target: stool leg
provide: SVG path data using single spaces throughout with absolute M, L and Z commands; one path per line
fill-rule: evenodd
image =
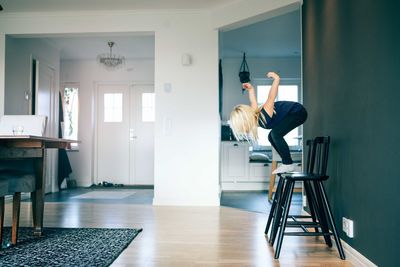
M 275 210 L 279 199 L 282 193 L 283 183 L 283 179 L 279 179 L 276 192 L 274 195 L 271 208 L 266 226 L 264 234 L 265 233 L 267 236 L 270 227 L 271 225 L 272 220 L 274 217 Z
M 275 181 L 276 175 L 271 173 L 278 167 L 277 166 L 277 161 L 272 160 L 274 161 L 272 161 L 271 172 L 269 183 L 268 200 L 270 201 L 272 198 L 273 190 L 275 185 Z
M 283 209 L 284 202 L 287 197 L 288 190 L 287 189 L 287 182 L 285 179 L 281 178 L 283 181 L 281 194 L 278 197 L 277 201 L 277 205 L 275 209 L 273 224 L 271 230 L 269 242 L 271 246 L 273 246 L 278 232 L 279 227 L 280 227 Z
M 12 244 L 15 245 L 17 244 L 18 233 L 19 221 L 20 210 L 21 194 L 20 192 L 15 192 L 13 198 L 13 206 L 12 225 Z
M 286 225 L 290 207 L 293 192 L 294 186 L 295 183 L 291 181 L 288 181 L 287 188 L 288 193 L 286 194 L 287 196 L 284 203 L 284 209 L 281 227 L 280 226 L 278 237 L 276 249 L 274 258 L 277 259 L 279 258 L 281 248 L 283 240 Z
M 321 192 L 322 199 L 323 201 L 323 205 L 326 210 L 330 224 L 331 224 L 332 230 L 336 245 L 338 249 L 340 255 L 340 259 L 345 260 L 345 256 L 338 233 L 336 228 L 331 210 L 326 194 L 326 192 L 322 183 L 323 182 L 317 182 L 317 184 Z
M 5 200 L 4 195 L 3 197 L 0 197 L 0 250 L 2 246 L 3 237 L 3 233 L 4 219 Z
M 316 214 L 315 210 L 317 209 L 315 201 L 315 198 L 313 197 L 313 193 L 311 185 L 309 181 L 304 181 L 304 188 L 306 192 L 306 195 L 309 206 L 310 211 L 312 219 L 312 220 L 315 224 L 318 220 L 319 223 L 319 219 L 317 220 Z M 315 232 L 319 232 L 319 231 L 318 227 L 315 227 Z
M 319 181 L 314 181 L 314 187 L 315 195 L 317 199 L 318 208 L 317 209 L 318 216 L 320 221 L 321 229 L 324 234 L 324 238 L 325 242 L 328 246 L 328 247 L 332 247 L 332 241 L 330 237 L 329 226 L 327 219 L 326 212 L 326 208 L 325 210 L 324 205 L 322 197 L 322 193 L 318 185 L 318 184 L 322 183 Z

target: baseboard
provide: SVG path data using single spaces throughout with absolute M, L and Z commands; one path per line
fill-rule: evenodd
M 348 261 L 355 266 L 366 267 L 377 267 L 377 265 L 376 265 L 363 255 L 340 238 L 343 249 L 344 249 L 345 254 L 347 262 Z M 304 207 L 301 212 L 302 215 L 306 215 L 310 216 L 310 215 L 306 210 L 305 212 Z M 334 242 L 334 238 L 332 236 L 332 242 Z
M 370 267 L 377 267 L 377 266 L 363 255 L 349 245 L 341 239 L 341 243 L 345 253 L 346 259 L 347 260 L 355 266 Z M 332 237 L 332 241 L 334 241 L 333 239 Z
M 201 199 L 197 200 L 193 199 L 173 198 L 166 198 L 154 197 L 153 200 L 153 206 L 220 206 L 220 199 L 217 194 L 216 198 L 208 199 Z

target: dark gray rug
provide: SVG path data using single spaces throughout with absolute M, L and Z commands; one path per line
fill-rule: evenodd
M 98 267 L 105 266 L 109 266 L 143 229 L 112 229 L 90 228 L 45 228 L 43 237 L 37 237 L 33 235 L 32 228 L 20 228 L 19 232 L 18 243 L 16 246 L 7 247 L 0 250 L 0 266 L 72 266 L 76 267 L 81 266 L 94 266 Z M 3 244 L 7 244 L 10 240 L 11 228 L 4 227 Z

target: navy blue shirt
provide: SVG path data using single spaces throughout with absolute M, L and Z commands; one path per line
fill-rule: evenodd
M 276 101 L 274 104 L 274 112 L 272 118 L 267 113 L 264 108 L 261 108 L 261 112 L 264 116 L 266 123 L 263 120 L 261 114 L 258 120 L 258 125 L 263 128 L 267 129 L 271 129 L 278 124 L 289 114 L 294 113 L 300 111 L 303 107 L 300 103 L 296 102 L 288 101 Z

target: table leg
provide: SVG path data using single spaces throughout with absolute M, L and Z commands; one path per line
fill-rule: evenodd
M 272 194 L 274 190 L 275 185 L 275 181 L 276 175 L 272 173 L 277 167 L 277 161 L 272 160 L 271 171 L 271 175 L 270 176 L 269 183 L 268 200 L 271 201 L 272 199 Z
M 45 183 L 45 155 L 44 150 L 42 156 L 43 157 L 35 159 L 35 165 L 36 187 L 36 191 L 32 192 L 32 209 L 34 229 L 34 235 L 38 236 L 42 236 L 43 221 L 44 205 Z

